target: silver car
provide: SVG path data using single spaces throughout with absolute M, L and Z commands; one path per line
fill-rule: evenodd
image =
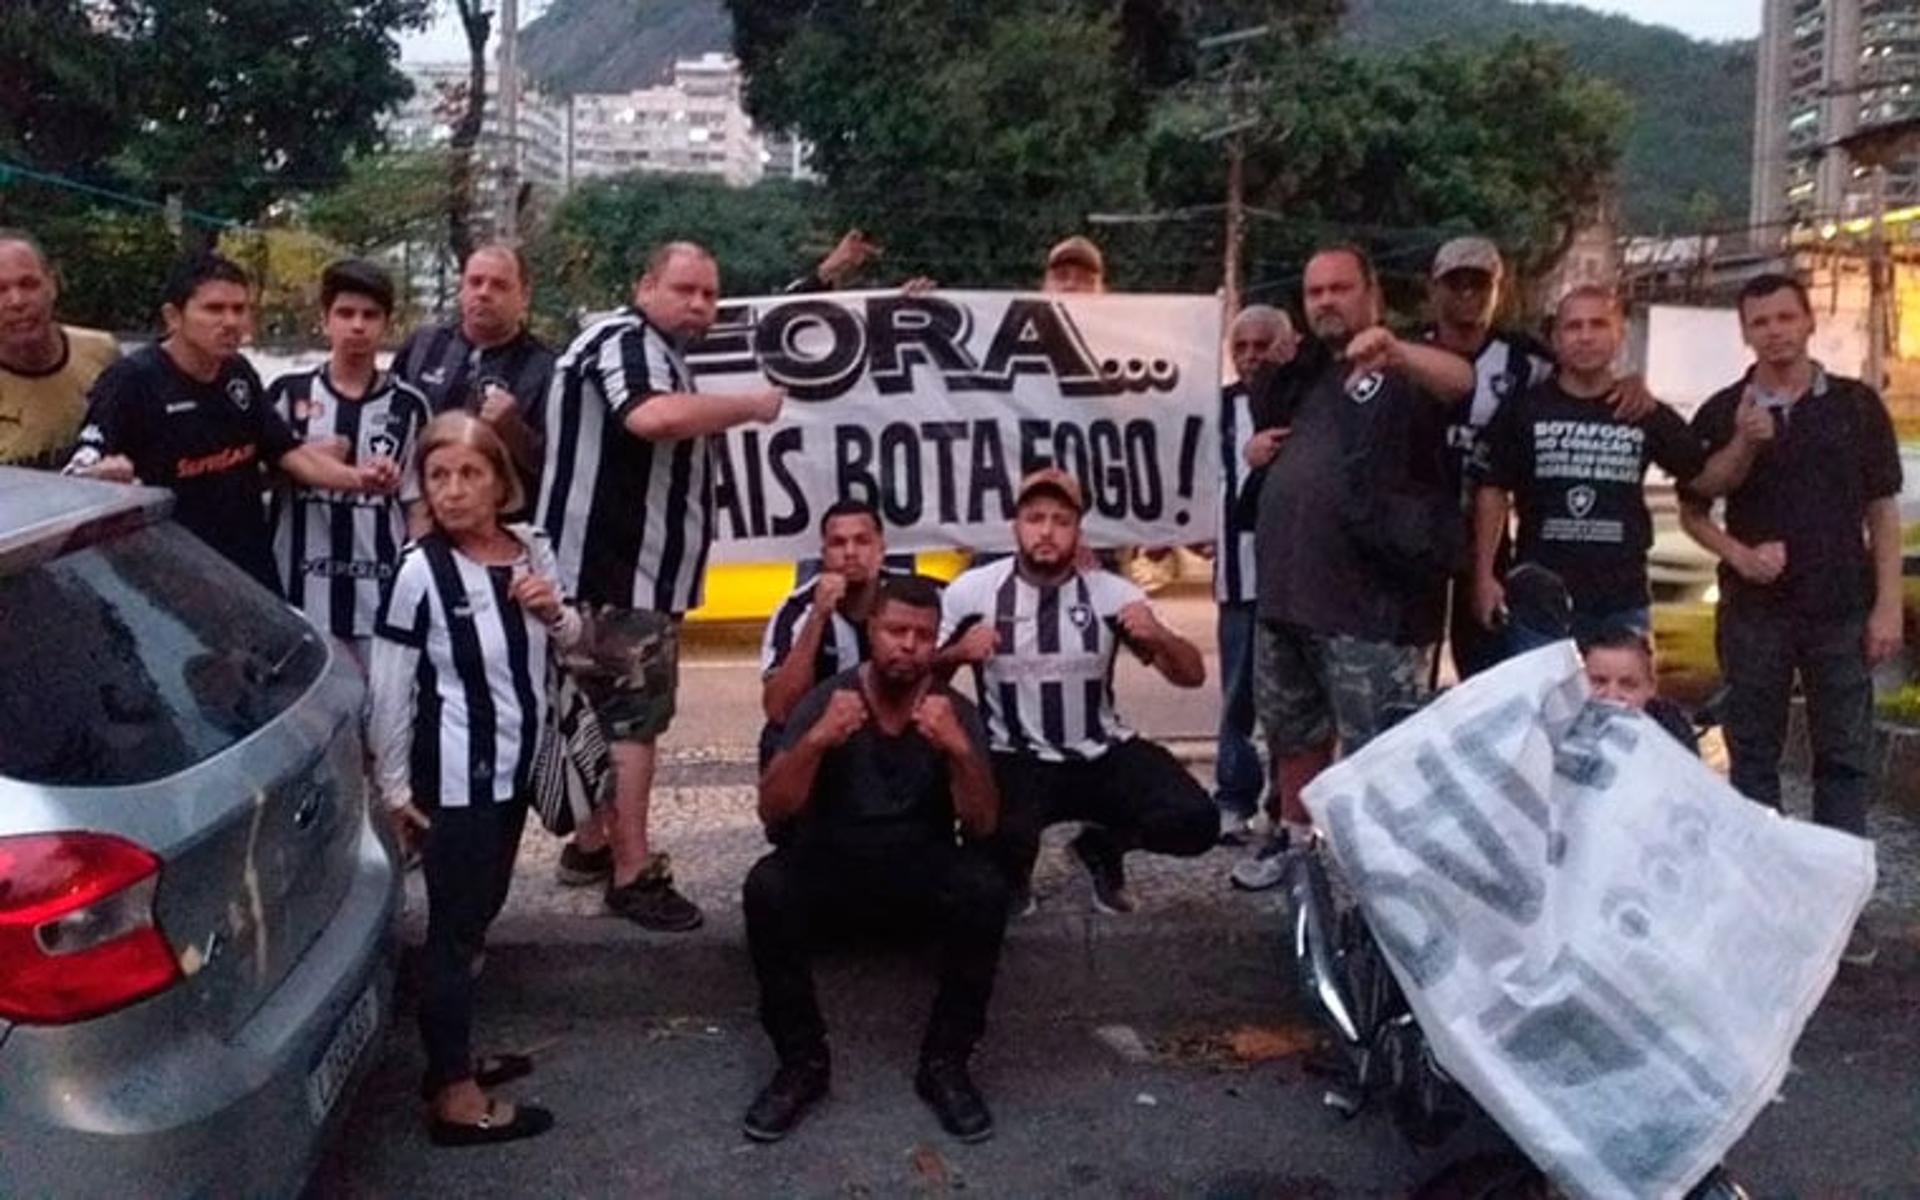
M 0 1196 L 266 1196 L 296 1194 L 387 1018 L 398 873 L 365 803 L 359 718 L 364 688 L 354 668 L 299 616 L 166 517 L 169 494 L 0 467 Z

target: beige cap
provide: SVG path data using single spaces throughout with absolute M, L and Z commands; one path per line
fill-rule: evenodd
M 1084 513 L 1084 500 L 1080 486 L 1071 474 L 1058 467 L 1045 467 L 1030 473 L 1021 480 L 1016 495 L 1016 509 L 1037 493 L 1051 493 L 1063 500 L 1077 512 Z
M 1450 240 L 1440 248 L 1432 264 L 1431 277 L 1438 279 L 1453 271 L 1466 269 L 1482 271 L 1497 276 L 1503 274 L 1503 261 L 1497 246 L 1485 237 L 1468 236 Z
M 1058 265 L 1068 263 L 1080 265 L 1104 276 L 1104 259 L 1101 251 L 1093 241 L 1083 236 L 1075 235 L 1062 240 L 1054 245 L 1047 255 L 1046 266 L 1049 270 Z

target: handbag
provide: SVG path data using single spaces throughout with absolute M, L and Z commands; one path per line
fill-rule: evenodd
M 592 705 L 573 677 L 553 660 L 548 671 L 548 702 L 532 766 L 533 801 L 543 826 L 557 836 L 568 836 L 587 821 L 606 798 L 611 778 L 611 761 L 608 746 Z

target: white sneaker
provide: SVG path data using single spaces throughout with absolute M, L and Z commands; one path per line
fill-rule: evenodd
M 1218 841 L 1220 845 L 1239 846 L 1247 844 L 1251 834 L 1251 825 L 1248 817 L 1223 809 L 1220 814 Z
M 1284 826 L 1268 838 L 1253 857 L 1242 860 L 1230 873 L 1229 880 L 1232 886 L 1240 890 L 1257 891 L 1270 889 L 1280 884 L 1285 877 L 1286 855 L 1292 841 Z

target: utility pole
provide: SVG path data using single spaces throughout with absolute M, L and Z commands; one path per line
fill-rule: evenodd
M 520 98 L 519 45 L 519 0 L 500 0 L 499 16 L 501 36 L 498 91 L 501 103 L 501 135 L 505 150 L 505 160 L 502 170 L 502 195 L 500 217 L 501 235 L 509 241 L 517 237 L 520 163 L 519 114 Z
M 1228 168 L 1222 275 L 1222 296 L 1228 321 L 1239 311 L 1246 220 L 1245 207 L 1245 134 L 1259 127 L 1260 118 L 1249 110 L 1244 52 L 1250 44 L 1273 33 L 1273 27 L 1265 24 L 1198 40 L 1196 46 L 1202 53 L 1223 49 L 1229 51 L 1225 71 L 1229 109 L 1225 126 L 1200 134 L 1201 141 L 1224 141 Z
M 1869 241 L 1869 285 L 1867 377 L 1869 383 L 1877 392 L 1885 387 L 1885 363 L 1889 339 L 1889 267 L 1885 225 L 1886 203 L 1886 166 L 1877 163 L 1871 169 L 1872 222 Z

